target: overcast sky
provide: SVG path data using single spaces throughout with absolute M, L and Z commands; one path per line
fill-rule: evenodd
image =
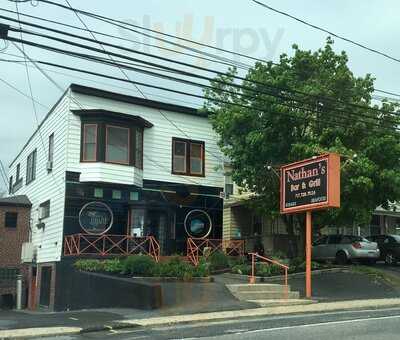
M 260 58 L 277 60 L 281 53 L 291 53 L 291 44 L 296 43 L 302 48 L 314 50 L 324 45 L 327 35 L 258 6 L 249 0 L 167 0 L 130 1 L 126 0 L 100 1 L 90 0 L 81 1 L 69 0 L 74 7 L 123 20 L 127 20 L 174 35 L 184 35 L 188 38 Z M 290 13 L 329 30 L 348 37 L 394 56 L 400 58 L 400 47 L 398 40 L 400 30 L 398 15 L 400 8 L 400 2 L 393 0 L 315 0 L 311 1 L 265 0 L 271 6 Z M 10 88 L 0 81 L 0 157 L 6 167 L 17 153 L 34 130 L 36 125 L 31 101 Z M 400 73 L 400 64 L 368 52 L 348 43 L 336 40 L 335 49 L 346 50 L 350 59 L 350 67 L 356 75 L 373 74 L 376 78 L 376 88 L 400 93 L 400 85 L 398 81 Z M 137 90 L 129 84 L 114 82 L 86 75 L 44 67 L 64 74 L 47 72 L 63 89 L 73 82 L 138 95 Z M 61 91 L 33 68 L 29 68 L 33 89 L 34 98 L 45 106 L 36 105 L 40 120 L 61 95 Z M 43 3 L 34 8 L 29 2 L 19 5 L 20 12 L 78 26 L 82 25 L 72 13 Z M 119 70 L 77 61 L 67 56 L 62 56 L 34 48 L 26 47 L 27 54 L 32 58 L 60 63 L 108 73 L 114 76 L 122 77 Z M 24 64 L 0 62 L 0 78 L 10 83 L 25 93 L 29 93 Z M 100 22 L 82 17 L 91 29 L 143 42 L 154 43 L 134 34 Z M 173 101 L 184 100 L 186 105 L 197 105 L 201 103 L 192 98 L 177 96 L 149 89 L 143 89 L 150 98 Z M 130 73 L 130 78 L 155 84 L 160 82 L 147 76 Z M 0 8 L 15 10 L 15 4 L 5 0 L 0 0 Z M 113 41 L 115 43 L 145 51 L 142 45 Z M 21 54 L 10 44 L 3 52 L 14 54 Z M 28 40 L 49 43 L 46 40 L 23 36 Z M 222 69 L 222 65 L 206 64 L 202 66 Z M 5 59 L 19 59 L 3 53 L 0 58 Z M 0 15 L 15 16 L 1 11 Z M 183 85 L 175 84 L 177 90 Z M 182 60 L 194 62 L 192 58 Z M 250 60 L 240 59 L 249 64 Z M 0 41 L 0 49 L 5 45 Z M 64 0 L 55 0 L 64 4 Z M 25 21 L 33 21 L 22 17 Z M 223 55 L 232 59 L 231 55 Z

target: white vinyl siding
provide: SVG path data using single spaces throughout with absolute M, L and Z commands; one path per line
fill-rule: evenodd
M 180 183 L 219 187 L 223 188 L 224 184 L 223 165 L 223 156 L 217 144 L 217 136 L 213 130 L 208 118 L 181 113 L 162 111 L 178 128 L 173 125 L 156 109 L 141 106 L 77 93 L 72 93 L 75 100 L 71 100 L 71 109 L 102 109 L 140 116 L 152 123 L 153 127 L 144 129 L 143 162 L 143 179 Z M 172 174 L 172 137 L 195 140 L 205 141 L 205 177 L 195 177 Z M 71 113 L 69 118 L 67 170 L 81 172 L 80 155 L 81 131 L 81 123 L 79 117 Z M 102 178 L 110 182 L 124 182 L 132 181 L 131 174 L 126 170 L 126 178 L 116 177 L 110 174 Z M 119 166 L 111 164 L 111 166 Z
M 37 248 L 37 263 L 59 261 L 61 256 L 63 240 L 63 226 L 65 194 L 66 124 L 69 106 L 69 101 L 68 96 L 64 96 L 41 126 L 41 134 L 36 132 L 17 158 L 12 164 L 9 170 L 9 176 L 13 175 L 15 176 L 17 163 L 21 164 L 21 174 L 27 174 L 27 157 L 36 149 L 36 163 L 35 180 L 26 186 L 24 177 L 23 186 L 12 195 L 27 195 L 32 203 L 31 216 L 32 241 Z M 50 216 L 43 220 L 45 224 L 45 229 L 36 228 L 39 221 L 40 204 L 51 199 L 51 211 Z M 53 133 L 58 137 L 54 139 L 53 170 L 49 173 L 47 170 L 48 152 L 48 137 Z

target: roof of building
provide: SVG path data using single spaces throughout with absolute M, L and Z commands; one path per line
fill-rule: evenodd
M 187 114 L 194 115 L 202 117 L 206 117 L 209 115 L 207 113 L 194 108 L 190 107 L 157 101 L 133 96 L 109 91 L 77 84 L 70 84 L 70 89 L 74 92 L 94 96 L 101 98 L 105 98 L 118 101 L 125 102 L 137 105 L 163 110 Z
M 16 195 L 18 196 L 13 196 L 2 198 L 0 198 L 0 206 L 9 206 L 26 207 L 30 207 L 33 205 L 32 204 L 26 195 Z

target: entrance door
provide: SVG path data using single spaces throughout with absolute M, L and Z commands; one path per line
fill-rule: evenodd
M 42 306 L 49 307 L 50 305 L 50 296 L 51 284 L 52 268 L 50 267 L 42 267 L 41 270 L 40 291 L 40 305 Z
M 170 238 L 169 231 L 168 215 L 165 211 L 159 210 L 149 210 L 146 217 L 146 229 L 147 234 L 152 235 L 156 238 L 160 245 L 160 254 L 165 255 L 168 251 L 168 239 Z

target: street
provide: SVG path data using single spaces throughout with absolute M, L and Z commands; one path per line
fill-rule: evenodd
M 200 324 L 192 324 L 176 326 L 129 329 L 107 332 L 89 333 L 78 336 L 66 336 L 47 338 L 57 340 L 112 339 L 118 340 L 139 339 L 266 339 L 322 339 L 327 340 L 348 339 L 357 340 L 382 339 L 386 340 L 399 338 L 400 326 L 400 307 L 381 310 L 369 310 L 342 312 L 273 317 L 267 317 L 243 320 L 233 320 L 221 322 L 215 322 Z

